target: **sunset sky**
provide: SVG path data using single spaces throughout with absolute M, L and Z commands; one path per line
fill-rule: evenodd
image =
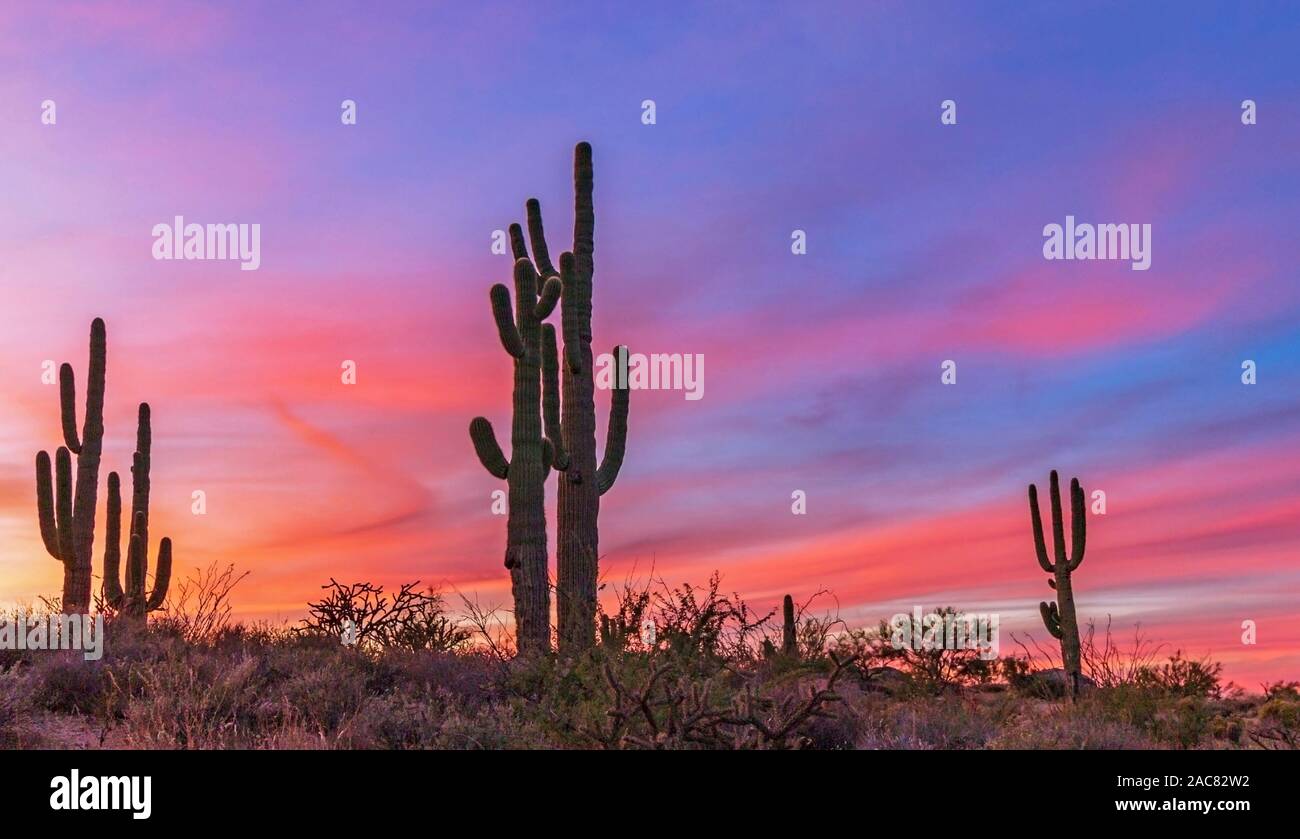
M 104 471 L 129 472 L 137 402 L 153 405 L 152 534 L 173 536 L 179 577 L 215 561 L 252 572 L 234 596 L 240 618 L 295 621 L 327 580 L 425 581 L 509 606 L 504 520 L 489 509 L 497 482 L 476 462 L 466 428 L 476 414 L 508 427 L 511 372 L 490 317 L 487 288 L 510 279 L 510 258 L 490 253 L 492 232 L 522 218 L 525 198 L 541 199 L 555 253 L 570 246 L 572 145 L 593 143 L 596 185 L 595 348 L 704 354 L 706 397 L 694 402 L 673 391 L 632 393 L 626 464 L 600 511 L 604 578 L 704 582 L 712 571 L 758 608 L 828 588 L 852 625 L 942 604 L 1001 614 L 1005 653 L 1013 631 L 1049 641 L 1036 606 L 1051 593 L 1034 558 L 1025 489 L 1056 468 L 1108 496 L 1074 581 L 1079 613 L 1198 655 L 1212 654 L 1243 687 L 1300 675 L 1300 58 L 1296 9 L 1147 3 L 1021 9 L 1022 3 L 654 4 L 627 15 L 611 4 L 312 4 L 134 4 L 124 9 L 77 2 L 5 7 L 0 30 L 0 604 L 25 603 L 59 590 L 62 570 L 39 544 L 32 457 L 60 444 L 57 389 L 40 382 L 44 359 L 74 364 L 82 412 L 90 320 L 106 319 L 109 357 Z M 261 224 L 261 265 L 153 260 L 151 228 L 179 214 L 189 221 Z M 1152 264 L 1044 261 L 1043 226 L 1077 220 L 1152 224 Z M 341 100 L 357 101 L 357 125 L 340 124 Z M 792 230 L 807 230 L 808 254 L 790 254 Z M 939 124 L 944 99 L 956 100 L 958 125 Z M 939 383 L 943 360 L 958 362 L 957 385 Z M 1240 122 L 1245 98 L 1258 102 L 1258 125 Z M 357 361 L 357 385 L 340 382 L 342 361 Z M 192 491 L 207 493 L 207 515 L 190 514 Z M 641 124 L 642 100 L 656 101 L 657 125 Z M 1258 644 L 1241 644 L 1242 621 L 1257 622 Z M 807 492 L 807 515 L 791 514 L 792 491 Z M 1258 385 L 1241 384 L 1245 359 L 1257 362 Z M 57 125 L 40 122 L 45 99 L 57 103 Z M 597 399 L 602 446 L 608 399 Z

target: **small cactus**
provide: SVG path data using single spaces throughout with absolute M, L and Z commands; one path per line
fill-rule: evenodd
M 1084 492 L 1077 478 L 1071 482 L 1071 513 L 1072 551 L 1067 555 L 1058 476 L 1054 469 L 1050 475 L 1050 494 L 1055 562 L 1051 562 L 1045 541 L 1035 485 L 1030 484 L 1028 492 L 1036 554 L 1042 570 L 1052 575 L 1047 584 L 1057 592 L 1056 602 L 1040 602 L 1040 611 L 1047 631 L 1061 643 L 1063 668 L 1069 681 L 1071 696 L 1077 698 L 1081 677 L 1081 650 L 1072 587 L 1072 574 L 1082 562 L 1086 545 L 1086 509 Z
M 148 561 L 148 518 L 151 454 L 151 417 L 149 405 L 142 402 L 138 412 L 137 443 L 132 465 L 133 487 L 125 587 L 119 583 L 119 571 L 121 544 L 121 497 L 119 476 L 115 471 L 108 476 L 107 528 L 104 562 L 103 593 L 105 601 L 128 620 L 147 621 L 147 613 L 162 608 L 169 586 L 172 561 L 172 542 L 166 536 L 160 542 L 152 589 L 146 597 L 145 590 Z
M 798 657 L 797 628 L 794 602 L 791 595 L 786 594 L 783 601 L 783 623 L 782 646 L 781 651 L 784 656 Z

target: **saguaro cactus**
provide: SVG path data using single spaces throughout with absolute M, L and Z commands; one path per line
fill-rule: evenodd
M 789 656 L 798 656 L 796 616 L 792 595 L 786 594 L 783 601 L 783 617 L 782 654 Z
M 570 461 L 560 480 L 558 493 L 557 602 L 560 651 L 578 652 L 594 645 L 598 560 L 598 521 L 600 497 L 613 486 L 625 453 L 629 391 L 622 375 L 613 393 L 603 462 L 597 467 L 591 316 L 594 261 L 593 165 L 591 145 L 579 142 L 574 153 L 575 210 L 573 251 L 562 254 L 558 276 L 551 262 L 545 239 L 539 201 L 531 198 L 526 205 L 528 232 L 537 272 L 544 277 L 559 276 L 562 285 L 561 316 L 564 344 L 563 404 L 562 408 L 563 440 Z M 511 227 L 515 258 L 527 257 L 522 233 L 516 225 Z
M 1055 563 L 1049 558 L 1041 520 L 1036 487 L 1031 483 L 1028 491 L 1036 553 L 1041 569 L 1054 576 L 1047 581 L 1057 594 L 1056 602 L 1040 602 L 1040 611 L 1047 629 L 1061 644 L 1063 667 L 1068 678 L 1072 697 L 1077 697 L 1081 674 L 1081 658 L 1079 634 L 1072 589 L 1072 574 L 1082 562 L 1086 545 L 1086 510 L 1083 491 L 1077 478 L 1071 482 L 1071 515 L 1072 549 L 1067 557 L 1059 484 L 1057 472 L 1053 470 L 1050 475 L 1050 489 Z
M 544 482 L 552 466 L 560 470 L 568 466 L 559 423 L 557 386 L 558 368 L 555 329 L 541 322 L 552 312 L 561 294 L 560 279 L 540 277 L 527 258 L 520 258 L 514 264 L 515 301 L 513 317 L 509 290 L 500 283 L 491 288 L 490 299 L 502 346 L 514 359 L 513 413 L 511 431 L 511 458 L 507 460 L 496 440 L 491 423 L 479 416 L 470 423 L 470 435 L 479 459 L 489 473 L 508 482 L 508 512 L 505 566 L 510 569 L 519 652 L 529 656 L 546 653 L 550 647 L 550 599 L 544 495 Z M 543 389 L 547 436 L 543 437 Z
M 148 516 L 151 456 L 151 418 L 149 405 L 141 402 L 138 412 L 137 442 L 132 465 L 133 487 L 125 590 L 119 582 L 121 534 L 121 505 L 120 482 L 117 472 L 109 473 L 104 565 L 103 594 L 106 601 L 127 619 L 147 621 L 147 613 L 161 608 L 166 597 L 171 573 L 172 545 L 170 538 L 164 537 L 160 542 L 152 591 L 146 596 L 145 590 L 148 560 Z
M 79 439 L 76 418 L 76 396 L 73 370 L 70 364 L 62 363 L 59 373 L 61 420 L 65 445 L 57 448 L 55 460 L 55 481 L 51 482 L 51 460 L 44 450 L 36 455 L 37 508 L 40 531 L 46 550 L 64 565 L 64 579 L 61 604 L 64 614 L 89 613 L 91 596 L 91 573 L 98 477 L 102 452 L 106 357 L 106 332 L 103 320 L 96 317 L 91 326 L 88 377 L 84 423 Z M 75 494 L 72 481 L 71 454 L 77 455 Z

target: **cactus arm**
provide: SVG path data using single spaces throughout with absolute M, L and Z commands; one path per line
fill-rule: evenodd
M 74 454 L 80 454 L 82 449 L 77 428 L 75 380 L 74 371 L 70 364 L 65 363 L 60 366 L 59 374 L 61 419 L 62 431 L 66 447 Z
M 515 260 L 528 258 L 527 247 L 522 228 L 516 223 L 509 225 L 509 235 L 511 246 L 512 255 Z
M 138 410 L 136 451 L 142 453 L 147 459 L 151 451 L 151 410 L 148 403 L 140 403 Z
M 470 436 L 480 461 L 488 472 L 499 479 L 506 479 L 508 475 L 509 463 L 497 442 L 491 423 L 483 417 L 477 417 L 470 423 Z
M 1036 487 L 1032 483 L 1029 487 L 1028 493 L 1035 548 L 1038 561 L 1043 570 L 1048 573 L 1054 573 L 1056 567 L 1051 563 L 1046 547 Z
M 557 274 L 550 259 L 548 247 L 546 243 L 539 200 L 531 197 L 526 203 L 526 217 L 528 228 L 529 239 L 532 249 L 534 263 L 541 278 L 548 278 Z
M 1069 572 L 1077 569 L 1083 560 L 1086 546 L 1086 523 L 1087 511 L 1084 492 L 1077 478 L 1073 478 L 1071 487 L 1072 515 L 1071 527 L 1072 531 L 1072 552 L 1068 568 Z
M 613 485 L 621 468 L 625 453 L 630 387 L 623 381 L 623 386 L 612 388 L 611 406 L 604 455 L 597 472 L 597 483 L 600 495 L 605 494 Z M 623 359 L 627 351 L 626 347 L 615 347 L 614 353 L 615 359 Z
M 534 310 L 534 315 L 538 321 L 545 320 L 553 311 L 560 298 L 562 290 L 562 284 L 560 280 L 554 277 L 550 277 L 545 282 L 540 291 L 540 296 Z
M 133 532 L 138 532 L 147 551 L 149 542 L 148 527 L 150 484 L 151 450 L 151 411 L 148 403 L 140 403 L 138 408 L 137 439 L 132 468 L 133 486 L 131 509 L 129 522 L 134 522 L 138 514 L 143 516 L 138 525 L 133 524 Z
M 539 292 L 538 275 L 532 263 L 526 256 L 517 260 L 514 265 L 514 278 L 517 301 L 521 307 L 520 319 L 526 317 L 530 310 L 535 311 Z M 533 305 L 528 308 L 523 308 L 530 299 Z
M 550 324 L 542 324 L 542 366 L 543 416 L 545 428 L 545 439 L 552 447 L 551 464 L 559 471 L 566 471 L 569 464 L 568 456 L 564 448 L 560 411 L 559 369 L 556 333 L 554 326 Z M 547 287 L 555 281 L 550 280 Z
M 88 380 L 86 398 L 86 413 L 83 425 L 82 442 L 89 445 L 92 440 L 102 441 L 103 431 L 103 413 L 106 372 L 106 331 L 104 321 L 100 318 L 94 318 L 91 326 Z
M 578 310 L 578 302 L 583 299 L 576 267 L 574 254 L 565 251 L 561 254 L 560 267 L 560 274 L 562 289 L 562 297 L 565 301 L 561 315 L 566 361 L 570 372 L 575 375 L 582 372 L 582 348 L 580 343 L 581 315 Z
M 503 284 L 494 284 L 490 291 L 490 298 L 492 311 L 502 345 L 508 354 L 515 358 L 523 357 L 525 349 L 514 320 L 509 291 Z
M 144 606 L 144 564 L 146 560 L 144 553 L 144 541 L 140 539 L 139 533 L 131 533 L 130 547 L 126 549 L 126 595 L 123 610 L 135 615 L 139 613 L 140 606 Z
M 37 510 L 40 533 L 47 552 L 56 559 L 62 561 L 62 556 L 60 551 L 58 529 L 55 517 L 55 506 L 50 457 L 44 450 L 36 455 Z
M 1064 636 L 1060 625 L 1059 611 L 1055 602 L 1040 602 L 1040 613 L 1048 631 L 1055 638 L 1060 639 Z
M 1053 470 L 1050 477 L 1050 492 L 1054 547 L 1054 553 L 1057 567 L 1068 563 L 1068 557 L 1066 551 L 1064 529 L 1064 520 L 1062 512 L 1059 482 L 1057 472 Z
M 575 147 L 574 158 L 575 218 L 574 225 L 574 254 L 579 272 L 589 280 L 594 272 L 594 236 L 593 173 L 592 150 L 588 142 L 581 142 Z
M 172 562 L 172 540 L 168 537 L 164 537 L 160 543 L 156 562 L 155 573 L 152 591 L 146 605 L 146 611 L 155 611 L 161 608 L 165 601 L 169 586 Z
M 121 539 L 121 503 L 120 480 L 117 472 L 110 472 L 108 479 L 108 494 L 106 516 L 106 539 L 104 551 L 104 565 L 102 590 L 105 601 L 115 609 L 121 610 L 124 596 L 120 581 Z
M 542 465 L 543 467 L 542 478 L 543 483 L 548 478 L 556 457 L 555 447 L 549 439 L 543 437 L 541 442 L 542 446 Z
M 55 466 L 55 511 L 60 555 L 65 562 L 71 562 L 74 557 L 74 539 L 71 463 L 69 451 L 66 447 L 61 447 L 56 451 Z

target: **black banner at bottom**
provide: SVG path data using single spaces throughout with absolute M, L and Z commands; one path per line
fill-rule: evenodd
M 2 797 L 7 815 L 31 818 L 32 824 L 123 825 L 169 824 L 213 827 L 249 825 L 264 813 L 297 825 L 342 828 L 352 821 L 375 830 L 377 817 L 389 828 L 425 825 L 444 807 L 465 818 L 473 807 L 494 827 L 513 818 L 535 818 L 537 811 L 520 807 L 534 802 L 550 808 L 560 801 L 588 801 L 592 815 L 659 803 L 666 815 L 678 805 L 724 808 L 743 819 L 749 812 L 760 818 L 769 795 L 807 797 L 807 817 L 822 822 L 841 803 L 860 814 L 875 807 L 937 820 L 973 818 L 979 824 L 998 813 L 1064 819 L 1070 824 L 1198 819 L 1215 828 L 1257 816 L 1279 820 L 1294 812 L 1295 756 L 1262 751 L 1136 752 L 893 751 L 750 755 L 569 752 L 253 752 L 13 751 L 6 763 L 15 768 Z

